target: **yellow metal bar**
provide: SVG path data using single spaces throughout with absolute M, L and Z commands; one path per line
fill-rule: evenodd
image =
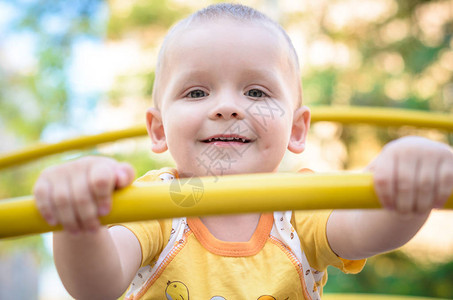
M 347 124 L 354 124 L 359 123 L 383 126 L 411 126 L 423 128 L 431 128 L 453 132 L 453 115 L 451 114 L 428 112 L 412 110 L 391 108 L 363 107 L 333 106 L 335 107 L 316 107 L 312 108 L 312 122 L 325 121 L 329 121 Z
M 440 298 L 433 298 L 409 296 L 386 295 L 364 294 L 331 294 L 327 293 L 323 295 L 322 299 L 325 300 L 430 300 L 428 299 L 437 300 L 443 300 Z
M 371 209 L 381 207 L 374 192 L 372 174 L 361 174 L 342 173 L 329 175 L 315 174 L 308 175 L 304 174 L 273 173 L 265 174 L 230 175 L 216 178 L 212 177 L 202 177 L 196 180 L 176 180 L 170 183 L 157 182 L 144 185 L 129 187 L 114 193 L 112 210 L 109 215 L 101 218 L 101 223 L 106 224 L 186 216 L 257 212 L 291 210 L 334 209 Z M 49 226 L 40 215 L 31 197 L 14 200 L 0 201 L 0 238 L 53 231 L 61 228 Z M 444 208 L 453 209 L 453 194 Z
M 399 126 L 406 125 L 427 128 L 433 128 L 453 132 L 453 115 L 447 114 L 427 112 L 388 108 L 358 107 L 314 107 L 312 110 L 312 122 L 325 121 L 330 121 L 348 124 L 357 123 L 363 123 L 384 126 Z M 146 130 L 144 126 L 139 126 L 123 130 L 104 133 L 96 135 L 84 136 L 54 144 L 37 145 L 20 151 L 0 156 L 0 169 L 20 164 L 49 155 L 66 151 L 88 147 L 121 139 L 146 135 Z
M 53 144 L 39 144 L 26 149 L 5 155 L 0 158 L 0 169 L 24 163 L 46 156 L 67 151 L 91 147 L 95 145 L 114 141 L 122 139 L 147 135 L 146 127 L 140 126 L 121 130 L 108 132 L 95 135 L 83 136 Z

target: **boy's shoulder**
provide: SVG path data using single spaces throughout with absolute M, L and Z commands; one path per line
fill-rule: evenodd
M 137 179 L 134 183 L 134 185 L 140 185 L 141 183 L 145 183 L 159 181 L 166 181 L 171 180 L 175 178 L 179 178 L 179 175 L 176 169 L 169 167 L 165 167 L 157 170 L 151 170 L 146 173 L 142 176 Z

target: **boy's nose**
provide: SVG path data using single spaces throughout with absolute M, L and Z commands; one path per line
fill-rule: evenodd
M 224 114 L 226 118 L 228 115 L 228 114 L 217 113 L 216 116 L 219 118 L 224 117 Z M 236 112 L 232 112 L 234 113 L 231 113 L 231 117 L 233 118 L 237 118 L 237 114 L 238 115 Z
M 237 104 L 236 104 L 234 100 L 228 101 L 223 101 L 221 100 L 213 109 L 210 113 L 210 118 L 213 119 L 223 119 L 227 120 L 232 119 L 243 119 L 244 117 L 244 112 L 242 108 Z

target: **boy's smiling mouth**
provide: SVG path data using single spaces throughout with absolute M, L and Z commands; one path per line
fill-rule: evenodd
M 223 144 L 227 144 L 234 143 L 234 144 L 238 143 L 243 144 L 252 142 L 252 140 L 247 138 L 247 137 L 236 135 L 228 134 L 224 134 L 226 135 L 218 135 L 212 136 L 206 139 L 202 140 L 202 142 L 206 143 Z

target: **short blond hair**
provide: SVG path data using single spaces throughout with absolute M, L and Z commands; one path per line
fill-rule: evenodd
M 152 98 L 157 109 L 158 107 L 158 100 L 160 96 L 159 87 L 162 72 L 165 59 L 165 54 L 170 40 L 174 35 L 177 32 L 183 29 L 186 29 L 191 25 L 197 22 L 210 21 L 214 21 L 222 18 L 226 18 L 238 21 L 253 22 L 264 22 L 270 25 L 278 31 L 283 37 L 287 44 L 290 54 L 290 65 L 292 65 L 297 76 L 298 85 L 298 105 L 302 104 L 302 89 L 301 87 L 299 61 L 297 53 L 290 38 L 282 26 L 266 15 L 255 9 L 241 4 L 225 3 L 211 5 L 192 14 L 188 17 L 180 21 L 174 26 L 172 28 L 166 36 L 159 52 L 155 71 Z

